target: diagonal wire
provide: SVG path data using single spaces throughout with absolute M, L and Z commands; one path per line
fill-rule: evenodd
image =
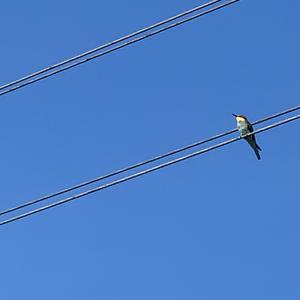
M 172 151 L 166 154 L 161 155 L 151 159 L 131 166 L 127 168 L 124 168 L 103 176 L 81 183 L 70 188 L 64 189 L 55 193 L 48 195 L 44 196 L 40 198 L 7 210 L 0 212 L 0 215 L 6 214 L 14 211 L 40 202 L 51 198 L 74 190 L 96 182 L 119 174 L 138 167 L 155 161 L 163 158 L 180 152 L 223 136 L 225 135 L 217 135 L 211 139 L 198 142 L 183 148 Z M 215 0 L 202 5 L 166 20 L 153 25 L 147 28 L 143 29 L 125 37 L 91 50 L 87 52 L 82 54 L 82 56 L 77 56 L 70 59 L 62 62 L 55 65 L 32 74 L 10 84 L 0 87 L 0 90 L 4 88 L 43 73 L 52 69 L 59 66 L 66 64 L 84 56 L 90 54 L 99 50 L 115 44 L 122 41 L 167 23 L 196 11 L 204 8 L 214 4 L 223 0 Z M 0 93 L 0 95 L 7 93 L 18 88 L 20 88 L 25 85 L 20 85 L 12 89 Z M 226 3 L 227 4 L 217 7 L 215 7 L 212 11 L 228 5 L 233 3 Z M 171 25 L 172 27 L 177 26 L 181 24 L 181 21 L 180 24 L 176 23 Z M 36 79 L 32 81 L 27 83 L 26 85 L 35 82 Z M 106 52 L 98 54 L 99 55 L 104 55 Z M 198 17 L 203 14 L 192 17 L 194 18 Z M 240 0 L 232 1 L 234 3 Z M 205 14 L 209 13 L 208 11 L 203 13 Z M 45 76 L 51 76 L 49 73 Z M 184 20 L 185 23 L 189 20 Z M 165 27 L 163 30 L 167 30 Z M 146 38 L 147 36 L 142 37 Z M 150 33 L 153 35 L 154 33 Z
M 221 9 L 225 7 L 233 4 L 241 0 L 233 0 L 228 2 L 214 7 L 205 11 L 192 16 L 183 20 L 171 24 L 167 26 L 134 39 L 116 46 L 108 50 L 78 61 L 54 71 L 50 72 L 45 75 L 41 76 L 12 87 L 1 92 L 0 91 L 0 96 L 14 91 L 37 82 L 45 79 L 52 76 L 90 61 L 100 57 L 136 43 L 145 39 L 159 34 L 170 29 L 196 19 L 205 15 Z
M 53 203 L 30 211 L 16 216 L 12 218 L 0 222 L 0 225 L 4 225 L 44 211 L 80 198 L 108 188 L 125 182 L 133 179 L 153 172 L 170 166 L 175 164 L 216 149 L 220 148 L 237 141 L 243 138 L 241 137 L 239 136 L 209 147 L 175 159 L 151 168 L 145 170 L 119 179 L 90 190 L 81 193 L 58 201 Z M 276 127 L 281 126 L 290 122 L 300 119 L 300 114 L 297 115 L 262 128 L 245 135 L 242 137 L 244 138 L 251 135 L 261 133 Z
M 78 184 L 61 190 L 57 192 L 41 197 L 11 208 L 5 210 L 0 212 L 0 216 L 13 212 L 32 205 L 42 202 L 55 197 L 72 191 L 92 184 L 112 177 L 140 167 L 162 159 L 179 153 L 196 147 L 201 145 L 215 140 L 224 137 L 237 131 L 237 129 L 233 129 L 222 133 L 208 138 L 171 151 L 157 156 L 152 158 L 129 166 L 98 177 Z M 262 123 L 284 115 L 290 113 L 294 112 L 300 109 L 300 105 L 295 107 L 288 109 L 272 115 L 259 120 L 252 123 L 254 125 Z
M 213 5 L 224 0 L 214 0 L 191 9 L 183 12 L 167 19 L 159 22 L 137 31 L 102 45 L 70 58 L 45 68 L 23 77 L 19 79 L 4 85 L 0 86 L 0 91 L 14 85 L 30 79 L 37 76 L 50 71 L 57 68 L 70 63 L 74 61 L 94 53 L 112 46 L 146 32 L 166 24 L 193 13 Z

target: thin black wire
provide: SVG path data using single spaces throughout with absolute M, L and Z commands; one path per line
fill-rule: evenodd
M 225 3 L 195 15 L 167 26 L 160 29 L 131 40 L 125 43 L 119 45 L 108 50 L 89 57 L 59 69 L 42 76 L 36 78 L 25 82 L 25 83 L 15 86 L 9 89 L 5 90 L 0 93 L 0 96 L 11 92 L 17 90 L 21 88 L 52 76 L 54 75 L 75 67 L 80 65 L 89 61 L 108 54 L 125 47 L 143 40 L 161 33 L 165 31 L 183 24 L 213 12 L 240 1 L 241 0 L 232 0 L 232 1 Z
M 171 151 L 166 153 L 138 163 L 129 166 L 115 171 L 110 173 L 81 183 L 48 195 L 42 197 L 22 204 L 17 206 L 0 212 L 0 216 L 16 211 L 21 209 L 44 201 L 55 197 L 72 191 L 92 184 L 100 181 L 126 172 L 148 164 L 179 153 L 195 147 L 215 140 L 224 137 L 237 131 L 237 129 L 233 129 L 214 136 L 207 139 L 201 140 L 191 144 Z M 259 120 L 252 123 L 254 125 L 262 123 L 281 116 L 296 111 L 300 109 L 300 105 L 295 107 L 294 107 L 272 115 Z
M 55 193 L 51 194 L 29 202 L 7 210 L 0 212 L 0 216 L 14 211 L 46 200 L 51 198 L 74 190 L 96 182 L 119 174 L 138 167 L 158 160 L 202 144 L 223 136 L 225 135 L 218 135 L 210 139 L 198 142 L 188 146 L 151 159 L 131 166 L 126 168 L 121 169 L 106 175 L 81 183 L 70 188 L 64 189 Z M 120 39 L 94 49 L 82 54 L 82 56 L 77 56 L 53 66 L 49 67 L 51 69 L 65 64 L 76 59 L 88 54 L 92 53 L 96 51 L 107 47 L 124 40 L 144 32 L 150 29 L 152 29 L 186 15 L 214 4 L 223 0 L 219 0 L 217 1 L 212 1 L 183 13 L 139 31 Z M 26 76 L 28 77 L 21 78 L 18 82 L 16 81 L 12 83 L 2 87 L 0 89 L 14 84 L 29 78 L 31 75 Z M 32 76 L 41 74 L 50 69 L 47 68 L 32 74 Z M 239 1 L 239 0 L 217 7 L 215 7 L 212 11 L 228 5 L 233 3 Z M 1 93 L 0 94 L 1 95 L 23 86 L 23 85 Z M 177 23 L 170 26 L 177 26 L 182 23 Z M 198 16 L 193 16 L 193 18 L 199 17 L 201 15 L 196 15 Z M 189 20 L 184 20 L 185 23 Z M 167 31 L 167 28 L 162 29 Z M 101 53 L 102 56 L 106 53 Z M 205 14 L 209 13 L 207 10 Z M 158 33 L 151 33 L 156 35 Z M 27 82 L 26 85 L 31 83 Z M 50 74 L 45 76 L 51 76 Z M 112 49 L 108 51 L 112 51 Z M 229 132 L 231 133 L 235 131 Z M 146 36 L 142 37 L 145 38 Z M 33 83 L 34 81 L 30 82 Z
M 16 216 L 12 218 L 0 222 L 0 225 L 4 225 L 18 220 L 49 209 L 66 203 L 74 200 L 108 188 L 125 182 L 133 179 L 153 172 L 167 167 L 172 165 L 186 160 L 224 146 L 240 140 L 242 137 L 239 136 L 223 142 L 195 152 L 159 165 L 131 175 L 122 178 L 103 185 L 99 187 L 92 189 L 70 197 L 66 198 L 45 206 L 36 209 Z M 254 134 L 258 134 L 293 121 L 300 119 L 300 114 L 297 115 L 270 125 L 257 130 L 253 132 L 243 136 L 243 138 Z
M 99 46 L 95 48 L 75 56 L 55 64 L 23 77 L 19 79 L 4 85 L 0 87 L 0 91 L 14 85 L 22 82 L 52 70 L 67 64 L 84 57 L 119 43 L 156 28 L 166 24 L 193 13 L 213 5 L 224 0 L 215 0 L 210 2 L 203 4 L 191 9 L 183 12 L 167 19 L 159 22 L 137 31 L 123 37 L 119 38 L 115 40 Z

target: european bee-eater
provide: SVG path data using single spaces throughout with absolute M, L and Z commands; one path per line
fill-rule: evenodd
M 252 125 L 244 115 L 237 115 L 233 114 L 233 115 L 236 119 L 237 123 L 237 127 L 240 133 L 241 138 L 242 137 L 247 134 L 253 132 L 253 127 Z M 249 144 L 253 149 L 256 155 L 258 160 L 262 159 L 261 158 L 259 152 L 261 149 L 257 143 L 254 135 L 244 137 L 244 138 Z

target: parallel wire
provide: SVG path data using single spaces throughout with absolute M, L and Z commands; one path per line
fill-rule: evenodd
M 47 74 L 25 82 L 21 84 L 12 87 L 12 88 L 4 90 L 5 91 L 0 92 L 0 96 L 14 91 L 24 87 L 62 72 L 80 65 L 89 61 L 100 57 L 118 50 L 125 47 L 161 33 L 175 27 L 196 19 L 205 15 L 221 9 L 240 1 L 241 0 L 233 0 L 228 2 L 212 8 L 200 13 L 194 15 L 190 17 L 180 21 L 171 24 L 167 26 L 139 37 L 131 40 L 125 43 L 123 43 L 106 51 L 99 53 L 66 66 L 48 73 Z
M 187 11 L 138 31 L 126 36 L 106 44 L 98 47 L 79 55 L 54 65 L 31 74 L 13 82 L 0 87 L 1 90 L 46 72 L 53 69 L 64 65 L 78 59 L 103 49 L 148 31 L 155 28 L 166 24 L 170 22 L 217 3 L 224 0 L 214 0 Z M 223 136 L 225 135 L 218 135 L 210 139 L 198 142 L 188 146 L 156 157 L 151 159 L 111 173 L 79 184 L 74 186 L 40 198 L 7 210 L 0 212 L 0 216 L 28 206 L 74 190 L 96 182 L 119 174 L 138 167 L 158 160 L 202 144 Z M 160 30 L 144 36 L 136 40 L 130 41 L 131 44 L 145 38 L 179 25 L 221 8 L 239 1 L 241 0 L 237 0 L 215 7 L 208 11 L 203 12 L 190 18 L 174 24 Z M 17 86 L 9 90 L 0 93 L 0 96 L 29 84 L 33 83 L 37 80 L 40 80 L 55 74 L 51 73 L 41 78 L 35 79 L 22 85 Z M 89 60 L 100 56 L 115 50 L 117 49 L 110 49 L 110 50 L 89 58 Z M 67 67 L 68 68 L 74 67 L 76 65 L 72 65 Z M 118 46 L 119 47 L 125 47 L 125 44 Z M 61 72 L 64 70 L 60 70 L 55 72 Z M 75 64 L 83 63 L 83 61 Z M 226 134 L 232 133 L 230 132 Z
M 191 9 L 183 12 L 167 19 L 154 24 L 125 36 L 115 40 L 99 46 L 95 48 L 70 58 L 55 64 L 23 77 L 19 79 L 4 85 L 0 87 L 0 91 L 14 85 L 30 79 L 37 76 L 50 71 L 57 68 L 70 63 L 74 61 L 94 53 L 112 46 L 146 32 L 171 22 L 208 7 L 224 0 L 214 0 Z
M 48 195 L 46 195 L 40 198 L 32 200 L 12 208 L 10 208 L 0 212 L 0 216 L 13 212 L 32 205 L 42 202 L 55 197 L 78 189 L 92 184 L 115 176 L 137 168 L 168 157 L 179 153 L 196 147 L 215 140 L 224 137 L 237 131 L 237 129 L 233 129 L 222 133 L 208 138 L 171 151 L 157 156 L 152 158 L 129 166 L 101 176 L 78 184 L 70 187 Z M 254 125 L 262 123 L 284 115 L 296 111 L 300 109 L 300 105 L 295 107 L 288 109 L 272 115 L 259 120 L 252 123 Z
M 0 225 L 4 225 L 24 218 L 33 215 L 57 206 L 61 205 L 79 198 L 83 197 L 108 188 L 125 182 L 133 179 L 153 172 L 167 167 L 205 153 L 225 146 L 241 139 L 240 135 L 239 137 L 233 138 L 226 141 L 192 153 L 159 165 L 131 175 L 122 178 L 103 185 L 99 187 L 92 189 L 70 197 L 63 199 L 53 203 L 28 212 L 0 222 Z M 283 125 L 296 120 L 300 118 L 300 114 L 297 115 L 270 125 L 257 130 L 243 136 L 243 138 L 250 136 L 254 134 L 258 134 L 279 126 Z

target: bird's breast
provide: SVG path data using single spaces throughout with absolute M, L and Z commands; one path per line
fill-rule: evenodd
M 237 127 L 241 135 L 245 135 L 245 134 L 249 133 L 249 130 L 247 122 L 243 121 L 238 121 L 237 123 Z

